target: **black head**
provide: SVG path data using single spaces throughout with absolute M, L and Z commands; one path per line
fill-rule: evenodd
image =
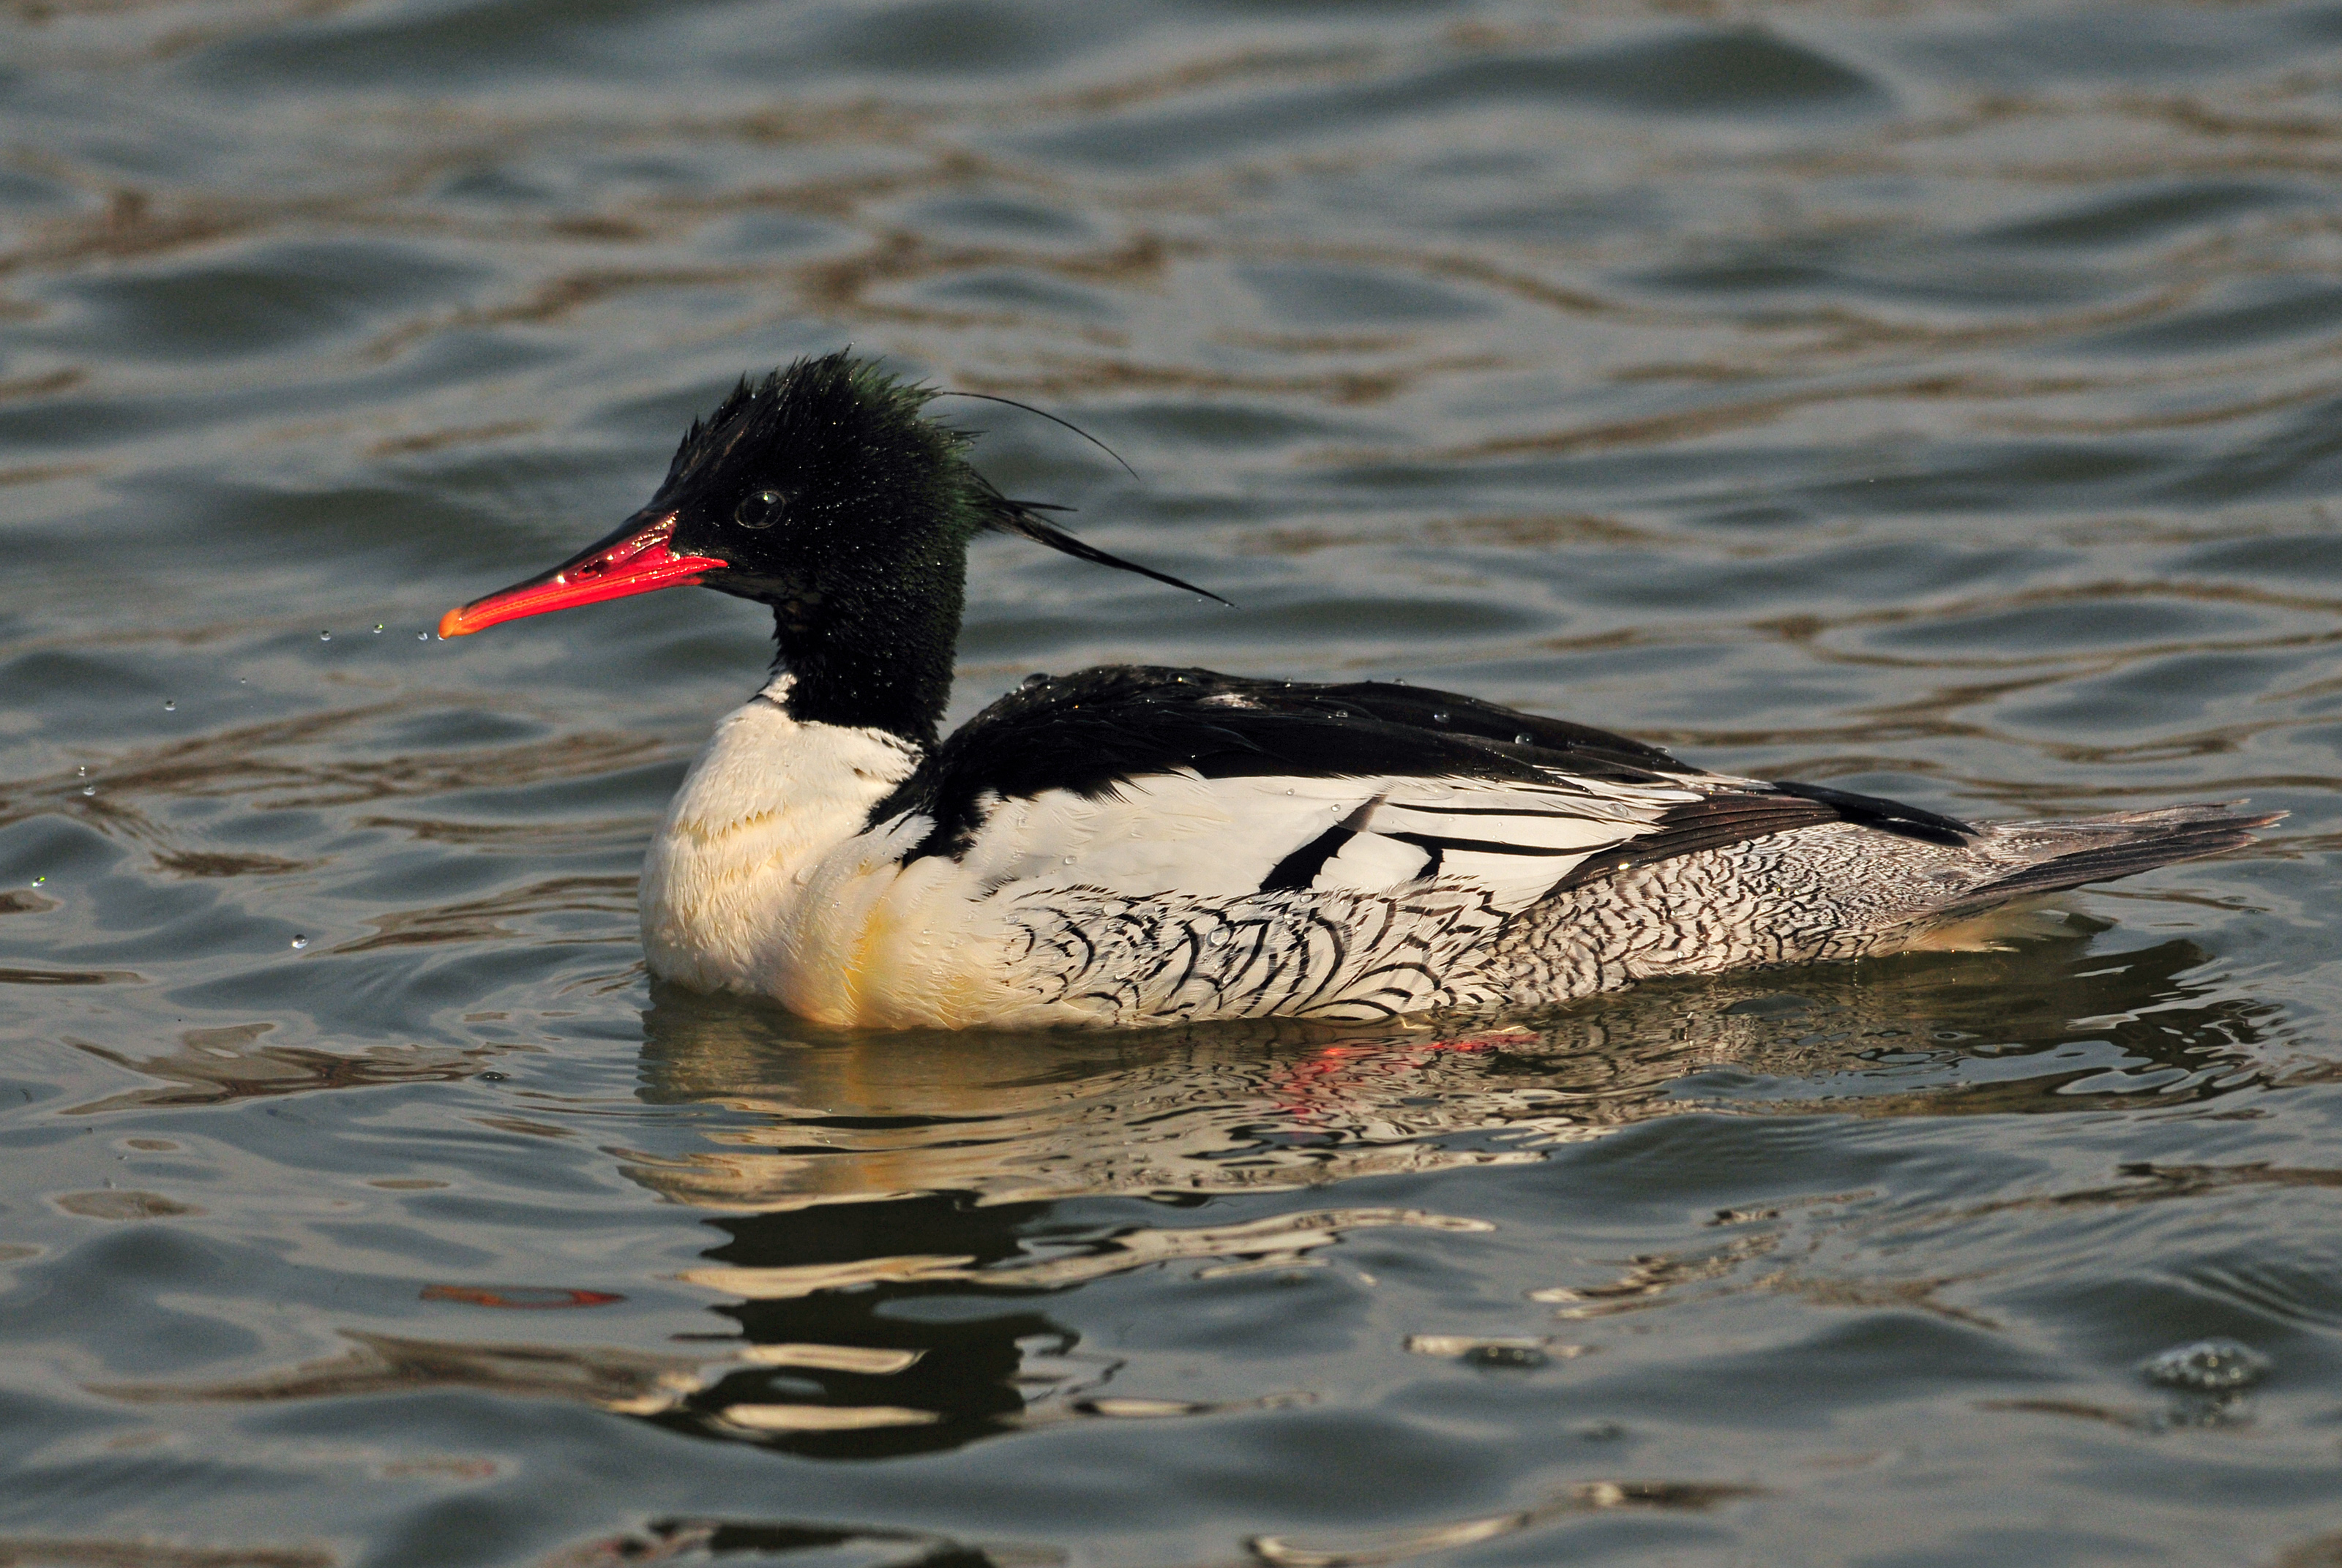
M 962 613 L 966 546 L 981 529 L 1016 533 L 1078 556 L 1186 587 L 1177 580 L 1098 552 L 1043 521 L 1036 505 L 1006 498 L 965 460 L 970 436 L 926 416 L 936 393 L 843 353 L 798 362 L 755 384 L 744 379 L 708 418 L 692 424 L 653 501 L 618 529 L 549 572 L 449 613 L 442 634 L 463 635 L 495 622 L 681 584 L 696 584 L 772 606 L 781 664 L 794 675 L 789 706 L 799 718 L 882 727 L 926 742 L 948 695 L 952 655 Z
M 967 437 L 923 416 L 933 394 L 842 354 L 799 363 L 754 384 L 744 379 L 708 418 L 691 425 L 646 512 L 675 520 L 669 548 L 724 564 L 700 579 L 705 586 L 771 604 L 785 619 L 807 621 L 840 594 L 876 589 L 918 602 L 957 582 L 967 542 L 985 523 L 979 503 L 985 486 L 961 455 Z

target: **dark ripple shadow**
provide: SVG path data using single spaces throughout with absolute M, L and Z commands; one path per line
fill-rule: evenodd
M 1620 114 L 1791 119 L 1802 115 L 1881 113 L 1891 105 L 1891 95 L 1863 74 L 1816 50 L 1772 34 L 1755 30 L 1686 33 L 1559 55 L 1510 55 L 1460 61 L 1366 85 L 1353 85 L 1181 112 L 1131 117 L 1035 139 L 1035 150 L 1119 169 L 1158 169 L 1266 142 L 1288 145 L 1446 115 L 1502 107 L 1596 110 Z
M 493 1048 L 453 1052 L 421 1046 L 379 1047 L 355 1054 L 334 1053 L 309 1047 L 269 1044 L 265 1038 L 277 1025 L 259 1024 L 185 1031 L 174 1052 L 144 1057 L 85 1042 L 69 1042 L 82 1052 L 160 1082 L 155 1086 L 131 1090 L 66 1108 L 60 1114 L 84 1115 L 150 1107 L 218 1105 L 253 1099 L 404 1083 L 463 1081 L 486 1070 L 496 1053 Z
M 2098 249 L 2154 243 L 2193 230 L 2220 225 L 2239 215 L 2283 211 L 2312 198 L 2308 190 L 2285 183 L 2228 180 L 2201 180 L 2175 183 L 2160 182 L 2130 191 L 2092 192 L 2035 215 L 2002 221 L 1974 231 L 1975 244 L 2029 250 Z

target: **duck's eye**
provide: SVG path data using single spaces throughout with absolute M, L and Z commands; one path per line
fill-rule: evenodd
M 740 526 L 750 529 L 762 529 L 769 527 L 778 521 L 786 508 L 788 498 L 785 493 L 773 489 L 764 489 L 748 494 L 742 499 L 736 510 L 736 521 Z

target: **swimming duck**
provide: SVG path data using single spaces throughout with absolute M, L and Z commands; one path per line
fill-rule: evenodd
M 547 572 L 448 612 L 439 630 L 452 639 L 513 618 L 691 584 L 768 604 L 777 649 L 770 681 L 717 724 L 660 824 L 644 866 L 639 907 L 650 973 L 690 989 L 762 994 L 821 1024 L 883 1028 L 1147 1024 L 1276 1015 L 1368 1021 L 1426 1009 L 1562 1001 L 1655 977 L 1894 952 L 1996 905 L 2239 846 L 2272 818 L 2199 804 L 2060 821 L 1970 822 L 1849 791 L 1710 774 L 1635 740 L 1455 694 L 1381 682 L 1305 684 L 1146 665 L 1032 677 L 943 739 L 971 538 L 996 530 L 1184 588 L 1192 585 L 1088 546 L 992 484 L 967 462 L 968 435 L 930 417 L 935 391 L 838 353 L 744 382 L 686 434 L 653 500 L 614 531 Z

